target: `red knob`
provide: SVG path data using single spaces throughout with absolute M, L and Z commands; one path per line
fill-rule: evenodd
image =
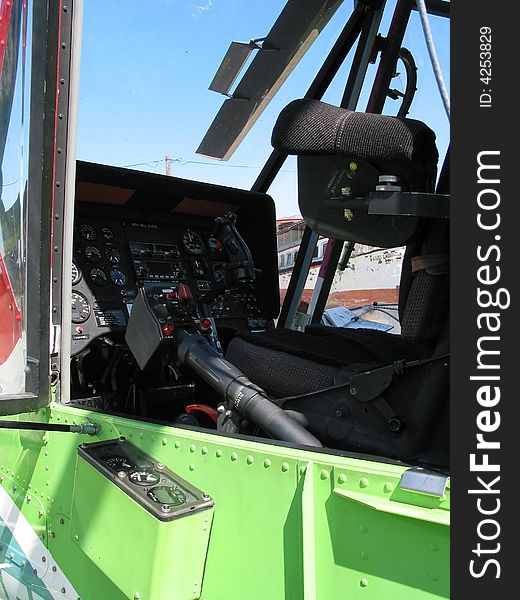
M 211 330 L 212 324 L 211 320 L 208 318 L 203 318 L 200 323 L 200 329 L 205 332 Z
M 174 325 L 170 323 L 169 323 L 162 325 L 162 330 L 164 335 L 167 336 L 169 336 L 173 334 L 175 329 Z
M 177 294 L 175 291 L 171 291 L 166 293 L 166 298 L 169 300 L 174 300 L 177 298 Z

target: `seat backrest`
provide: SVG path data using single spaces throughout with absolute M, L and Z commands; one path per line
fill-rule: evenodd
M 309 227 L 324 237 L 389 248 L 404 245 L 411 241 L 419 225 L 418 217 L 408 215 L 368 213 L 363 199 L 376 190 L 383 175 L 397 179 L 396 186 L 405 192 L 433 192 L 436 178 L 438 156 L 434 132 L 421 121 L 375 114 L 355 112 L 310 99 L 292 101 L 281 113 L 275 125 L 272 136 L 272 144 L 281 153 L 298 155 L 298 178 L 300 211 Z
M 433 347 L 444 324 L 449 306 L 449 274 L 450 228 L 448 219 L 430 219 L 422 223 L 422 237 L 407 246 L 403 260 L 399 297 L 399 310 L 401 326 L 401 334 L 407 341 L 418 342 L 427 347 Z M 449 152 L 436 189 L 438 193 L 449 194 L 450 183 L 449 162 Z M 418 257 L 421 259 L 423 268 L 413 270 Z
M 330 202 L 330 196 L 344 194 L 348 197 L 364 196 L 375 190 L 380 175 L 395 175 L 403 191 L 434 192 L 438 157 L 434 132 L 420 121 L 376 114 L 354 112 L 311 99 L 292 101 L 281 113 L 273 130 L 272 145 L 282 153 L 298 155 L 299 201 L 303 217 L 309 226 L 323 236 L 377 246 L 389 247 L 406 245 L 400 283 L 399 306 L 402 338 L 432 348 L 443 325 L 448 305 L 448 289 L 449 223 L 447 219 L 427 219 L 405 215 L 371 215 L 364 208 L 346 211 Z M 449 193 L 449 172 L 445 169 L 439 181 L 438 193 Z

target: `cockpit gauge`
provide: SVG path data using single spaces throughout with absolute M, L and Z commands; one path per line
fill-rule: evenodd
M 102 230 L 102 234 L 104 239 L 107 241 L 109 241 L 113 239 L 114 238 L 114 234 L 112 230 L 110 228 L 106 227 L 105 226 Z
M 82 237 L 86 240 L 90 241 L 94 241 L 96 238 L 96 231 L 92 225 L 88 224 L 82 224 L 80 227 L 80 233 Z
M 72 311 L 71 318 L 72 322 L 76 324 L 81 324 L 88 320 L 91 312 L 91 309 L 87 299 L 81 293 L 77 292 L 72 292 L 71 303 L 71 307 Z
M 192 260 L 192 268 L 193 274 L 197 277 L 205 277 L 207 274 L 207 268 L 206 264 L 203 260 L 193 259 Z
M 103 286 L 105 285 L 107 281 L 107 277 L 105 273 L 102 269 L 97 268 L 91 270 L 89 275 L 94 284 L 99 286 Z
M 157 484 L 160 480 L 160 475 L 154 471 L 149 470 L 145 469 L 141 469 L 133 471 L 129 474 L 129 480 L 133 483 L 137 485 L 144 486 L 152 486 Z
M 78 284 L 81 279 L 81 273 L 77 265 L 73 262 L 72 263 L 72 285 L 74 286 Z
M 157 486 L 148 491 L 148 496 L 152 501 L 162 505 L 173 506 L 182 504 L 186 502 L 186 496 L 177 486 Z
M 105 462 L 109 467 L 117 471 L 127 471 L 131 470 L 134 466 L 125 456 L 111 456 L 106 459 Z
M 112 269 L 110 272 L 110 278 L 112 282 L 116 285 L 121 287 L 125 285 L 126 284 L 128 279 L 126 274 L 125 273 L 125 272 L 120 269 Z
M 116 264 L 120 262 L 121 260 L 121 255 L 118 249 L 114 247 L 110 246 L 107 246 L 106 251 L 106 255 L 108 259 L 112 264 Z
M 185 229 L 182 235 L 182 242 L 185 249 L 189 254 L 196 255 L 202 255 L 205 251 L 205 247 L 203 239 L 201 235 L 190 229 Z
M 226 272 L 226 267 L 225 263 L 213 263 L 212 266 L 213 273 L 215 281 L 218 282 L 224 279 Z
M 211 235 L 208 239 L 208 246 L 211 253 L 219 253 L 223 248 L 223 246 L 221 242 L 215 236 Z
M 98 263 L 101 259 L 102 258 L 100 250 L 95 246 L 87 246 L 84 251 L 85 256 L 89 262 L 94 263 Z

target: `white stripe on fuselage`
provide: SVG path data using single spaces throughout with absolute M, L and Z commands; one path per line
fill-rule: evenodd
M 0 486 L 0 517 L 10 531 L 12 536 L 26 557 L 33 569 L 37 569 L 38 575 L 46 587 L 49 594 L 54 598 L 64 600 L 76 600 L 79 596 L 68 579 L 53 559 L 50 553 L 40 539 L 27 519 L 20 511 L 5 489 Z M 13 589 L 15 578 L 7 572 L 1 571 L 0 578 L 3 582 L 5 590 L 10 592 L 12 588 L 21 599 L 20 590 Z M 61 592 L 62 588 L 66 589 L 65 593 Z M 56 572 L 51 568 L 56 566 Z M 13 600 L 18 596 L 12 595 Z M 42 569 L 45 564 L 45 573 Z M 0 595 L 3 590 L 0 586 Z

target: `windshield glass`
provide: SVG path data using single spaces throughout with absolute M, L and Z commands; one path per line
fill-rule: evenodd
M 271 150 L 270 135 L 278 114 L 291 100 L 303 96 L 352 12 L 352 2 L 341 2 L 332 17 L 228 161 L 215 160 L 196 154 L 196 150 L 226 97 L 208 88 L 232 40 L 247 42 L 267 35 L 284 7 L 286 0 L 182 0 L 157 0 L 150 9 L 136 0 L 104 3 L 94 0 L 84 5 L 78 140 L 78 159 L 114 165 L 248 189 L 252 186 Z M 441 157 L 447 146 L 449 136 L 447 122 L 435 84 L 418 14 L 413 11 L 404 45 L 412 51 L 418 68 L 418 87 L 409 116 L 422 119 L 436 131 Z M 294 157 L 290 157 L 269 192 L 274 197 L 279 218 L 298 214 Z M 449 20 L 432 16 L 431 24 L 446 82 L 449 85 Z M 352 58 L 351 52 L 323 99 L 339 105 Z M 365 110 L 376 66 L 371 64 L 357 110 Z M 380 30 L 386 35 L 395 3 L 388 1 Z M 403 91 L 407 79 L 401 67 L 392 87 Z M 384 113 L 395 115 L 401 102 L 388 99 Z M 255 55 L 255 50 L 239 74 L 231 93 Z
M 86 2 L 84 7 L 78 143 L 78 159 L 166 174 L 168 166 L 174 176 L 250 189 L 271 150 L 270 133 L 278 114 L 290 100 L 304 94 L 311 80 L 352 10 L 351 2 L 343 3 L 329 23 L 229 161 L 218 161 L 196 154 L 196 150 L 226 97 L 208 89 L 231 41 L 245 41 L 266 36 L 285 4 L 284 0 L 203 0 L 197 1 L 159 0 L 153 3 L 153 10 L 143 9 L 143 3 L 136 0 L 121 2 Z
M 195 153 L 227 96 L 208 89 L 232 41 L 246 42 L 266 36 L 284 8 L 286 0 L 182 0 L 159 0 L 153 3 L 153 10 L 144 10 L 141 1 L 129 0 L 115 3 L 86 2 L 84 10 L 78 140 L 78 159 L 247 189 L 253 185 L 272 150 L 270 138 L 278 114 L 293 99 L 303 97 L 352 13 L 353 2 L 336 2 L 331 18 L 266 107 L 229 160 L 217 160 Z M 343 307 L 359 310 L 376 302 L 392 305 L 392 332 L 400 330 L 395 319 L 403 248 L 391 252 L 375 248 L 355 247 L 352 252 L 348 266 L 337 272 L 327 308 Z M 412 11 L 403 45 L 410 52 L 417 71 L 417 87 L 407 116 L 423 121 L 435 131 L 441 162 L 449 143 L 449 123 L 437 87 L 418 12 Z M 268 191 L 275 201 L 279 233 L 287 229 L 287 221 L 301 222 L 297 186 L 296 157 L 289 156 Z M 280 292 L 283 300 L 297 255 L 302 227 L 296 224 L 297 239 L 279 239 Z M 430 23 L 445 82 L 449 90 L 449 19 L 430 15 Z M 386 98 L 383 113 L 397 116 L 407 85 L 407 77 L 403 62 L 399 61 L 391 86 L 393 97 Z M 324 101 L 338 106 L 341 102 L 355 50 L 354 46 L 323 97 Z M 302 300 L 311 298 L 327 239 L 320 239 Z M 369 66 L 356 109 L 366 111 L 379 60 Z M 380 35 L 387 36 L 396 2 L 388 0 L 381 19 Z M 264 50 L 254 50 L 229 90 L 232 95 L 257 53 Z M 364 291 L 353 295 L 341 295 L 343 288 Z M 363 281 L 358 280 L 362 261 L 366 262 Z M 381 318 L 372 309 L 366 318 Z

